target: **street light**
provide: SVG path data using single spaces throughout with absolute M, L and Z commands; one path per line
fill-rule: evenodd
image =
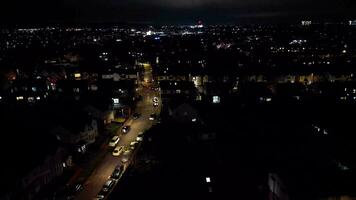
M 211 182 L 211 178 L 210 177 L 206 177 L 206 182 L 209 183 Z

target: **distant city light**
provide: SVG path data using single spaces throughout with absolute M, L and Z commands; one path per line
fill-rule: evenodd
M 151 36 L 153 33 L 151 30 L 146 32 L 146 36 Z
M 25 98 L 23 96 L 20 96 L 16 97 L 16 100 L 23 100 Z
M 301 22 L 303 26 L 308 26 L 312 24 L 312 21 L 303 21 Z
M 81 76 L 81 74 L 79 73 L 75 73 L 74 76 L 76 78 L 80 78 Z
M 324 128 L 323 133 L 324 135 L 328 135 L 327 129 L 326 131 Z
M 157 55 L 156 60 L 156 64 L 159 64 L 159 57 Z
M 220 97 L 218 96 L 213 96 L 213 103 L 216 104 L 220 103 Z
M 115 104 L 119 104 L 119 99 L 117 98 L 113 98 L 114 105 Z
M 29 103 L 34 102 L 35 98 L 33 97 L 28 97 L 28 102 L 31 102 Z

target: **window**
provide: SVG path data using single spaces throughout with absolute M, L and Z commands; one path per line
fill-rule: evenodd
M 213 103 L 216 104 L 220 103 L 220 97 L 218 96 L 213 96 Z
M 20 96 L 16 97 L 16 100 L 23 100 L 25 98 L 23 96 Z
M 75 73 L 74 76 L 76 78 L 80 78 L 81 76 L 81 74 L 79 73 Z
M 115 104 L 119 104 L 119 99 L 117 98 L 113 98 L 114 105 Z

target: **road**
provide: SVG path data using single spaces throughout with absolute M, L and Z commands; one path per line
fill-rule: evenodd
M 147 130 L 153 125 L 154 121 L 150 121 L 149 118 L 150 114 L 155 113 L 159 114 L 161 107 L 161 99 L 159 98 L 159 107 L 153 107 L 153 102 L 152 100 L 154 96 L 160 97 L 159 91 L 150 90 L 151 83 L 147 80 L 152 80 L 152 70 L 150 66 L 146 64 L 144 74 L 144 81 L 139 87 L 137 92 L 142 96 L 142 100 L 138 102 L 135 112 L 141 113 L 141 117 L 135 120 L 131 118 L 124 125 L 131 125 L 131 130 L 126 134 L 122 134 L 120 129 L 116 135 L 121 135 L 118 145 L 129 146 L 132 141 L 136 141 L 136 136 L 137 138 L 139 132 Z M 94 199 L 95 197 L 100 191 L 105 182 L 106 182 L 114 170 L 116 166 L 120 165 L 124 165 L 126 170 L 127 166 L 129 166 L 131 160 L 135 153 L 132 152 L 126 155 L 121 155 L 117 157 L 112 156 L 112 152 L 113 148 L 107 147 L 107 152 L 102 162 L 98 164 L 98 166 L 84 184 L 84 188 L 79 194 L 76 199 L 81 200 L 87 200 Z M 129 158 L 129 162 L 124 163 L 120 160 L 125 156 Z

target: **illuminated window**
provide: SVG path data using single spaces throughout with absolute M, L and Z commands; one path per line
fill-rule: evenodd
M 28 97 L 28 102 L 34 102 L 35 98 L 33 97 Z
M 201 101 L 202 100 L 202 96 L 200 95 L 199 94 L 196 98 L 197 101 Z
M 81 74 L 79 73 L 75 73 L 74 76 L 76 78 L 80 78 L 81 76 Z
M 16 97 L 16 100 L 23 100 L 25 98 L 23 96 L 20 96 Z
M 211 178 L 210 177 L 206 177 L 206 182 L 209 183 L 211 182 Z
M 117 98 L 113 98 L 114 105 L 115 104 L 119 104 L 119 99 Z
M 213 96 L 213 103 L 215 104 L 220 103 L 220 97 L 218 96 Z

